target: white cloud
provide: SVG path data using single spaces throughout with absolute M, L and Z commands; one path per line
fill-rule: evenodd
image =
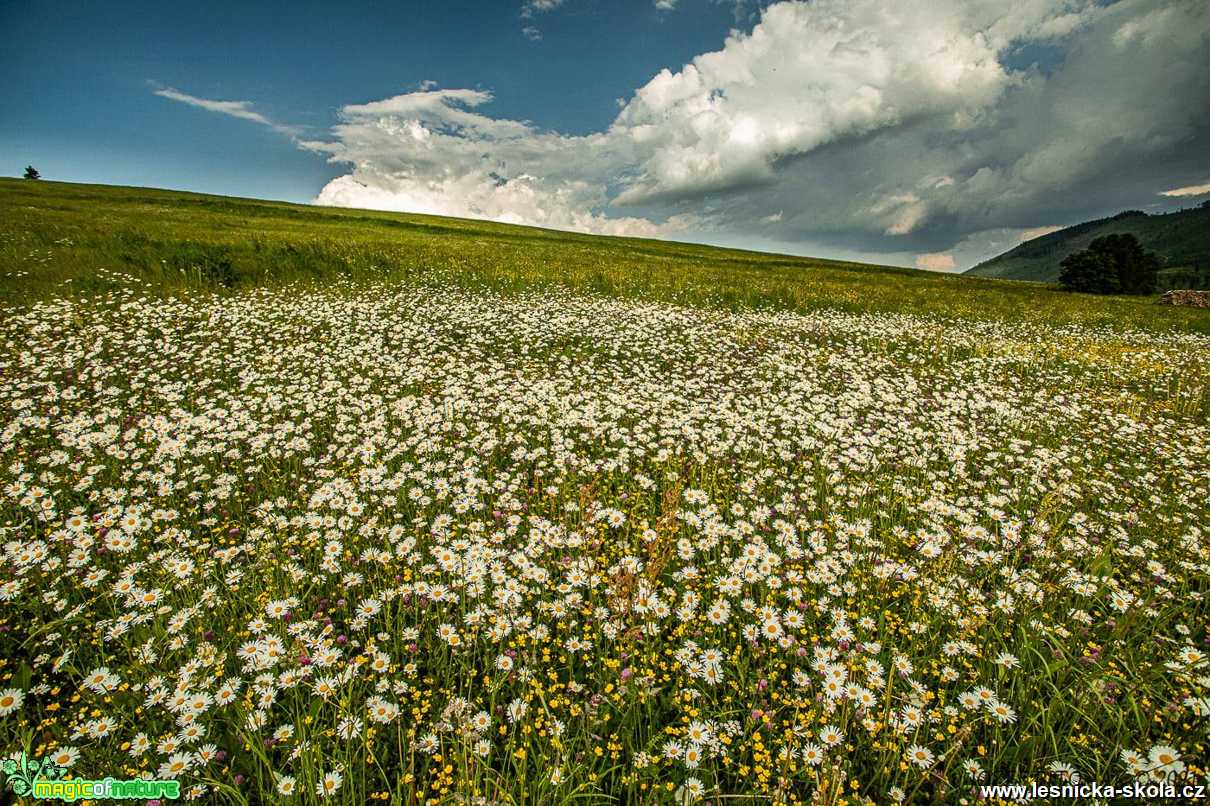
M 626 164 L 627 159 L 604 134 L 578 138 L 538 132 L 525 122 L 493 118 L 474 110 L 492 101 L 491 93 L 475 90 L 428 90 L 341 108 L 341 121 L 333 130 L 334 140 L 305 142 L 303 147 L 327 155 L 331 161 L 355 166 L 352 173 L 329 182 L 317 197 L 316 203 L 448 215 L 606 234 L 628 234 L 654 238 L 685 230 L 690 220 L 685 216 L 670 216 L 659 222 L 635 216 L 605 216 L 608 198 L 605 180 L 587 174 L 583 166 L 594 164 L 605 174 Z
M 1063 227 L 1055 225 L 1048 225 L 1046 226 L 1036 227 L 1025 230 L 1019 234 L 1019 241 L 1022 243 L 1063 229 Z
M 563 5 L 566 0 L 527 0 L 522 7 L 521 14 L 523 18 L 530 18 L 536 14 L 549 12 L 558 8 Z
M 1191 0 L 1122 0 L 1108 7 L 1089 0 L 1025 0 L 1007 7 L 997 0 L 936 0 L 890 4 L 874 0 L 789 0 L 768 6 L 752 29 L 730 35 L 720 50 L 699 56 L 677 71 L 663 70 L 633 93 L 608 129 L 588 136 L 567 136 L 487 114 L 492 97 L 487 91 L 433 89 L 345 107 L 329 138 L 304 144 L 350 170 L 321 191 L 317 202 L 444 213 L 563 228 L 741 241 L 807 245 L 878 260 L 944 262 L 943 254 L 963 267 L 1017 244 L 1023 233 L 1132 205 L 1136 188 L 1204 172 L 1208 166 L 1197 145 L 1210 145 L 1210 130 L 1195 99 L 1210 97 L 1210 68 L 1203 42 L 1210 31 L 1210 6 Z M 1030 43 L 1055 48 L 1058 55 L 1046 70 L 1010 68 L 1012 54 Z
M 927 213 L 927 208 L 915 193 L 904 193 L 884 197 L 867 210 L 872 218 L 888 221 L 883 232 L 887 235 L 903 235 L 911 233 L 920 223 Z
M 953 271 L 956 265 L 953 255 L 946 253 L 927 253 L 916 256 L 915 263 L 916 267 L 927 270 L 944 272 Z
M 528 20 L 539 14 L 550 12 L 562 6 L 567 0 L 527 0 L 522 6 L 520 15 L 522 19 Z M 522 36 L 533 42 L 537 42 L 543 39 L 542 31 L 534 25 L 528 24 L 521 29 Z
M 810 3 L 786 2 L 769 7 L 752 33 L 733 33 L 721 50 L 700 56 L 676 73 L 666 69 L 637 91 L 613 128 L 651 146 L 651 154 L 618 202 L 633 203 L 713 191 L 736 185 L 775 181 L 777 163 L 849 136 L 863 136 L 929 115 L 949 113 L 993 103 L 1010 80 L 984 34 L 964 31 L 967 22 L 959 8 L 939 4 L 889 4 L 875 0 L 820 0 Z
M 1186 197 L 1210 194 L 1210 183 L 1180 187 L 1162 191 L 1159 195 L 1170 197 Z
M 678 0 L 654 0 L 654 5 L 657 10 L 664 11 L 671 11 L 676 7 Z
M 287 135 L 294 136 L 299 132 L 299 128 L 276 123 L 253 109 L 250 101 L 224 101 L 205 99 L 185 93 L 170 87 L 153 90 L 155 95 L 209 111 L 260 124 Z

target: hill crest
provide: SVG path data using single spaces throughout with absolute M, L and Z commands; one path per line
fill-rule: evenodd
M 1137 210 L 1124 211 L 1113 216 L 1081 223 L 1029 240 L 998 256 L 970 268 L 965 274 L 988 277 L 1049 282 L 1057 281 L 1062 260 L 1072 253 L 1086 248 L 1094 239 L 1111 234 L 1133 233 L 1146 250 L 1156 253 L 1162 261 L 1161 282 L 1170 287 L 1183 281 L 1205 286 L 1210 267 L 1210 202 L 1205 202 L 1200 207 L 1168 213 L 1150 214 Z

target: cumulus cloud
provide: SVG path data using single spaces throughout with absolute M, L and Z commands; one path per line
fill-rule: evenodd
M 486 90 L 423 90 L 378 101 L 342 107 L 332 140 L 304 142 L 303 146 L 336 162 L 356 166 L 352 173 L 329 182 L 317 197 L 316 203 L 468 217 L 578 231 L 655 237 L 685 231 L 689 218 L 671 215 L 658 222 L 635 216 L 603 214 L 609 200 L 605 180 L 585 173 L 584 166 L 595 162 L 602 175 L 621 170 L 634 158 L 607 136 L 570 137 L 538 131 L 526 122 L 494 118 L 475 110 L 493 100 Z
M 1159 195 L 1170 197 L 1186 197 L 1210 194 L 1210 183 L 1204 183 L 1204 184 L 1185 186 L 1162 191 Z
M 276 123 L 252 108 L 252 103 L 248 101 L 226 101 L 206 99 L 191 95 L 169 87 L 164 87 L 152 91 L 155 95 L 209 111 L 256 123 L 290 136 L 296 135 L 300 131 L 297 127 Z
M 788 2 L 770 6 L 752 33 L 734 33 L 720 51 L 700 56 L 676 73 L 666 69 L 637 91 L 614 125 L 615 130 L 649 145 L 651 153 L 637 178 L 619 198 L 619 204 L 691 196 L 730 187 L 776 182 L 777 164 L 843 138 L 863 136 L 932 115 L 987 105 L 999 95 L 1009 80 L 985 34 L 961 35 L 962 15 L 942 10 L 944 4 L 922 4 L 916 8 L 870 0 L 847 2 L 821 0 L 811 3 Z
M 700 55 L 678 70 L 663 70 L 634 92 L 607 129 L 587 136 L 568 136 L 487 114 L 492 98 L 485 90 L 432 89 L 344 107 L 330 137 L 303 145 L 350 169 L 322 190 L 317 202 L 448 214 L 590 231 L 766 243 L 948 269 L 967 266 L 1021 241 L 1022 234 L 1136 204 L 1138 196 L 1210 169 L 1210 125 L 1198 100 L 1210 97 L 1210 7 L 1196 0 L 1123 0 L 1108 6 L 1089 0 L 1026 0 L 1006 6 L 998 0 L 937 0 L 888 4 L 879 0 L 788 0 L 768 5 L 750 30 L 733 32 L 717 51 Z M 1043 67 L 1024 63 L 1022 55 L 1038 44 L 1059 54 Z M 526 4 L 531 14 L 560 4 L 547 0 Z

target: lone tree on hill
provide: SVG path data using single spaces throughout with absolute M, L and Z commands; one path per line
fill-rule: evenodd
M 26 168 L 23 179 L 35 180 L 40 179 L 40 175 L 38 171 L 31 165 Z
M 1135 295 L 1146 295 L 1155 292 L 1159 261 L 1154 253 L 1145 252 L 1133 234 L 1114 234 L 1095 239 L 1086 250 L 1072 254 L 1063 260 L 1059 281 L 1063 289 L 1087 293 L 1104 294 L 1120 293 Z

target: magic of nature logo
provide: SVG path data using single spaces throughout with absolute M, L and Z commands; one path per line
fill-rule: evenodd
M 98 800 L 109 799 L 121 800 L 130 799 L 176 799 L 180 797 L 180 782 L 168 780 L 129 779 L 125 780 L 109 778 L 99 780 L 63 779 L 66 770 L 49 760 L 33 759 L 23 752 L 15 758 L 4 759 L 0 766 L 12 791 L 19 796 L 31 796 L 36 799 L 55 799 L 71 802 L 82 799 Z

